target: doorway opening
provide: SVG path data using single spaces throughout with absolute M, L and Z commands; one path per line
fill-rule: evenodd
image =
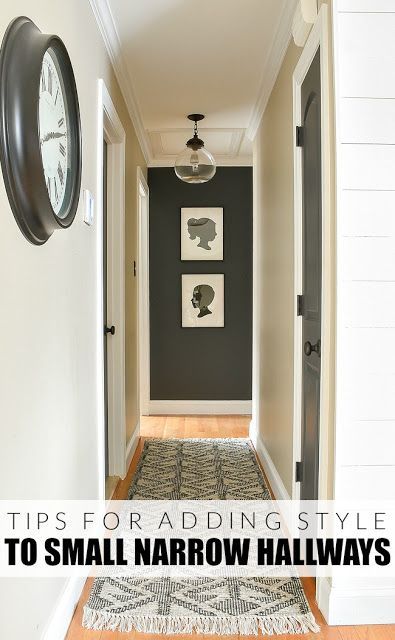
M 330 115 L 328 111 L 330 85 L 328 26 L 328 8 L 323 4 L 293 74 L 294 173 L 294 363 L 293 478 L 292 499 L 326 499 L 332 497 L 330 485 L 330 412 L 332 319 L 331 314 L 332 265 L 331 228 L 330 208 L 331 204 L 331 146 Z M 316 578 L 316 594 L 318 606 L 322 607 L 328 586 L 327 578 Z
M 329 403 L 330 375 L 329 357 L 331 338 L 331 279 L 330 164 L 330 137 L 328 108 L 329 76 L 329 60 L 326 7 L 322 7 L 293 75 L 294 113 L 294 204 L 295 269 L 294 292 L 295 297 L 294 330 L 294 407 L 293 460 L 295 472 L 292 493 L 292 499 L 309 498 L 328 498 Z M 310 457 L 313 471 L 306 476 L 308 483 L 303 487 L 303 465 L 298 474 L 298 463 L 303 463 L 303 452 Z M 314 229 L 314 236 L 307 237 L 307 221 L 309 229 Z M 309 164 L 318 164 L 318 168 L 309 168 Z M 310 437 L 314 438 L 314 442 L 305 442 Z M 319 243 L 318 251 L 313 247 Z
M 100 332 L 102 361 L 103 419 L 99 427 L 99 497 L 110 498 L 119 478 L 124 478 L 126 470 L 125 450 L 126 446 L 125 389 L 125 272 L 124 268 L 125 188 L 125 132 L 104 82 L 99 80 L 98 155 L 100 183 L 97 188 L 101 198 L 98 204 L 98 224 L 100 228 L 102 266 L 102 293 L 101 300 L 103 321 Z

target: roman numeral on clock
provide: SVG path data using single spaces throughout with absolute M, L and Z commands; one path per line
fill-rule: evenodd
M 52 96 L 53 84 L 53 78 L 51 69 L 48 69 L 48 91 Z
M 64 119 L 65 118 L 61 117 L 58 122 L 58 126 L 61 127 L 64 125 Z
M 59 143 L 59 150 L 63 157 L 65 157 L 66 153 L 66 150 L 63 144 L 61 143 Z
M 60 163 L 61 162 L 59 162 L 57 171 L 61 185 L 63 185 L 64 179 L 64 175 L 62 167 Z
M 41 78 L 41 91 L 44 92 L 46 91 L 46 86 L 45 73 L 43 68 Z
M 51 179 L 49 176 L 47 179 L 47 190 L 50 198 L 51 200 Z

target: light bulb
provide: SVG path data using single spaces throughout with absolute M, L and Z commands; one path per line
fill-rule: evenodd
M 190 162 L 190 163 L 192 166 L 192 170 L 195 175 L 198 172 L 199 168 L 199 157 L 197 152 L 195 151 L 191 153 Z

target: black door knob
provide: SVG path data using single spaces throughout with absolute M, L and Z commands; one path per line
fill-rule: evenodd
M 321 354 L 321 342 L 319 339 L 316 344 L 312 345 L 310 341 L 306 341 L 304 345 L 304 352 L 306 356 L 310 356 L 312 352 L 316 352 L 319 358 Z
M 115 333 L 115 326 L 113 325 L 110 327 L 105 326 L 104 332 L 106 333 L 104 334 L 109 334 L 114 335 Z

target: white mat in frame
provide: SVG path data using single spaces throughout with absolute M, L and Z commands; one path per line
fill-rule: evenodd
M 181 261 L 193 260 L 212 261 L 223 261 L 223 208 L 217 207 L 189 208 L 181 208 Z

